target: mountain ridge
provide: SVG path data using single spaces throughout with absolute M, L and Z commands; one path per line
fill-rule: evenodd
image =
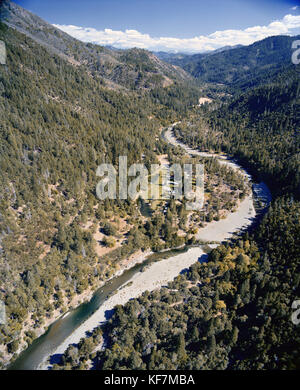
M 199 54 L 169 57 L 169 62 L 181 67 L 201 82 L 216 83 L 221 83 L 225 85 L 247 86 L 253 86 L 249 83 L 259 75 L 263 76 L 268 73 L 278 71 L 284 67 L 292 64 L 291 58 L 292 52 L 292 42 L 297 39 L 300 39 L 300 36 L 289 36 L 281 35 L 279 36 L 272 36 L 256 42 L 248 46 L 244 46 L 207 54 Z M 168 60 L 165 56 L 163 60 Z
M 45 47 L 50 53 L 58 55 L 66 60 L 75 66 L 85 66 L 92 73 L 100 76 L 113 88 L 146 89 L 151 89 L 158 86 L 166 87 L 176 82 L 191 82 L 193 78 L 182 69 L 174 65 L 165 63 L 159 59 L 152 53 L 142 49 L 117 50 L 113 50 L 106 47 L 80 41 L 74 38 L 43 20 L 38 16 L 26 10 L 9 0 L 4 0 L 1 5 L 0 10 L 0 20 L 12 28 L 24 34 Z M 126 63 L 125 59 L 130 61 Z

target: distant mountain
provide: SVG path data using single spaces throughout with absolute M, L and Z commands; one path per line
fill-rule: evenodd
M 202 82 L 220 83 L 228 86 L 230 85 L 239 86 L 243 88 L 257 85 L 267 76 L 278 71 L 283 67 L 291 64 L 291 46 L 293 41 L 300 38 L 300 36 L 296 37 L 284 36 L 272 36 L 248 46 L 243 46 L 235 48 L 227 47 L 218 50 L 212 53 L 203 53 L 192 55 L 162 55 L 158 53 L 159 57 L 166 61 L 181 67 Z
M 174 53 L 168 52 L 161 51 L 153 53 L 160 59 L 166 62 L 173 64 L 179 63 L 185 58 L 190 58 L 191 56 L 191 54 L 181 53 Z M 199 54 L 200 56 L 200 53 Z
M 124 87 L 132 89 L 163 87 L 171 85 L 175 81 L 187 81 L 192 80 L 191 76 L 181 69 L 171 64 L 166 64 L 152 53 L 141 49 L 121 50 L 109 48 L 89 43 L 84 43 L 70 36 L 64 32 L 56 28 L 39 17 L 8 0 L 4 0 L 1 5 L 0 14 L 1 20 L 9 26 L 28 36 L 40 44 L 47 48 L 49 52 L 60 56 L 67 60 L 73 65 L 87 67 L 91 73 L 103 77 L 113 88 Z
M 183 53 L 176 53 L 160 51 L 158 52 L 153 52 L 157 57 L 166 62 L 176 65 L 182 66 L 186 59 L 188 62 L 189 60 L 192 56 L 198 56 L 199 58 L 214 54 L 228 50 L 230 50 L 236 48 L 243 47 L 243 45 L 236 45 L 234 46 L 225 46 L 215 50 L 195 54 Z

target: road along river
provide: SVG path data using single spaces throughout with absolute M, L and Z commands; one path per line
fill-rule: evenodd
M 154 261 L 146 256 L 140 260 L 141 262 L 108 282 L 96 292 L 90 301 L 69 312 L 51 325 L 46 333 L 34 341 L 17 359 L 8 369 L 48 369 L 50 356 L 62 354 L 70 344 L 77 344 L 86 334 L 105 321 L 111 313 L 115 305 L 124 304 L 132 298 L 138 297 L 146 290 L 151 291 L 165 285 L 183 271 L 197 261 L 204 262 L 208 256 L 201 246 L 197 246 L 168 253 L 168 257 L 159 261 Z M 240 203 L 238 209 L 233 213 L 229 214 L 227 218 L 219 221 L 214 221 L 209 223 L 197 233 L 197 238 L 206 241 L 220 242 L 230 238 L 242 229 L 251 225 L 255 218 L 256 214 L 253 202 L 253 195 L 251 194 Z M 209 154 L 192 149 L 176 140 L 172 133 L 173 125 L 165 131 L 164 136 L 167 141 L 174 145 L 183 147 L 188 154 L 206 157 L 216 157 L 221 164 L 225 164 L 241 171 L 245 176 L 245 180 L 251 180 L 251 176 L 236 163 L 224 156 Z M 270 195 L 267 187 L 263 184 L 256 184 L 255 195 L 267 205 L 270 200 Z

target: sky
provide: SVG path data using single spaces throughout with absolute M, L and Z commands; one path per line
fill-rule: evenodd
M 300 34 L 300 0 L 131 0 L 15 0 L 16 3 L 76 38 L 83 41 L 123 48 L 137 47 L 155 51 L 182 52 L 194 53 L 209 51 L 228 45 L 232 46 L 239 44 L 247 45 L 271 35 L 295 35 Z

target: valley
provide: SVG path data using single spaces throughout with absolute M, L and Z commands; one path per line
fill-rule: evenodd
M 0 3 L 0 43 L 4 41 L 6 58 L 0 65 L 0 299 L 5 308 L 6 321 L 0 324 L 0 368 L 12 370 L 250 370 L 299 369 L 300 328 L 291 321 L 292 308 L 300 293 L 300 83 L 298 66 L 291 62 L 291 45 L 299 36 L 278 35 L 265 38 L 248 45 L 237 45 L 197 54 L 175 54 L 151 51 L 141 48 L 119 49 L 79 40 L 9 0 Z M 134 198 L 118 196 L 98 198 L 98 167 L 107 163 L 120 175 L 119 156 L 127 156 L 127 168 L 135 164 L 147 168 L 147 180 L 158 177 L 155 187 L 158 193 L 163 190 L 163 180 L 158 176 L 162 165 L 169 173 L 173 164 L 204 167 L 203 205 L 201 209 L 188 209 L 186 197 L 176 198 L 176 190 L 182 183 L 185 191 L 188 185 L 183 174 L 169 176 L 167 184 L 169 197 L 155 197 L 140 190 Z M 191 188 L 195 188 L 196 180 L 191 169 Z M 125 185 L 134 183 L 134 175 L 129 175 Z M 121 187 L 121 181 L 115 181 L 116 191 Z M 150 169 L 153 164 L 159 164 L 155 172 Z
M 149 265 L 143 272 L 136 273 L 122 285 L 117 289 L 113 293 L 93 314 L 67 337 L 55 350 L 51 350 L 51 355 L 59 355 L 63 354 L 70 344 L 78 344 L 83 337 L 88 333 L 92 333 L 95 328 L 106 321 L 106 313 L 112 312 L 116 305 L 122 305 L 146 291 L 150 291 L 162 287 L 171 281 L 185 269 L 189 268 L 193 264 L 198 261 L 201 263 L 206 261 L 207 256 L 201 245 L 190 248 L 186 252 L 176 256 L 172 256 Z M 237 210 L 221 221 L 217 222 L 211 222 L 205 227 L 199 230 L 196 238 L 203 242 L 222 241 L 231 237 L 252 223 L 255 216 L 255 212 L 251 195 L 238 206 Z M 31 360 L 30 352 L 27 356 L 26 351 L 27 359 L 21 358 L 23 362 L 23 366 L 18 365 L 18 359 L 15 364 L 18 369 L 34 369 L 32 368 L 44 369 L 48 368 L 47 362 L 48 356 L 43 356 L 44 361 L 37 366 L 30 366 L 26 359 Z M 178 143 L 171 133 L 172 125 L 164 136 L 176 145 L 181 145 L 190 155 L 201 153 L 188 148 L 184 145 Z M 63 332 L 63 328 L 58 327 L 58 323 L 55 323 L 55 332 L 59 334 Z M 43 343 L 38 346 L 41 351 L 50 350 Z M 231 161 L 225 162 L 226 155 L 220 163 L 232 165 Z M 144 255 L 138 259 L 143 262 L 148 256 Z M 251 179 L 244 171 L 245 180 Z M 216 247 L 216 244 L 208 245 L 209 248 Z M 234 169 L 241 169 L 236 163 Z M 37 350 L 33 350 L 33 355 L 37 354 Z M 51 341 L 53 346 L 53 335 Z M 264 192 L 260 195 L 263 197 Z M 215 157 L 211 155 L 208 157 Z

